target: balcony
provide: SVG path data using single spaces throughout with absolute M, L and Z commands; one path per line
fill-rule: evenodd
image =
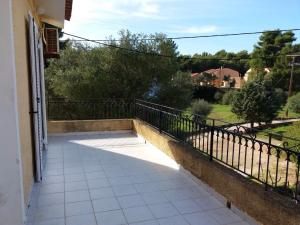
M 215 121 L 203 120 L 195 115 L 191 118 L 187 117 L 179 110 L 143 101 L 130 102 L 124 101 L 94 101 L 90 102 L 78 101 L 59 101 L 48 102 L 48 117 L 57 121 L 49 123 L 49 133 L 56 133 L 49 136 L 49 148 L 46 154 L 46 162 L 43 181 L 35 185 L 28 214 L 28 225 L 123 225 L 135 224 L 184 225 L 210 225 L 283 224 L 297 224 L 300 210 L 298 203 L 299 154 L 291 149 L 273 144 L 271 137 L 268 143 L 258 139 L 241 126 L 225 125 L 216 126 Z
M 34 225 L 50 224 L 61 225 L 97 225 L 146 224 L 178 224 L 182 225 L 189 224 L 217 225 L 222 224 L 248 224 L 244 217 L 227 208 L 224 202 L 206 185 L 198 181 L 179 167 L 177 163 L 157 149 L 148 144 L 131 132 L 113 132 L 111 133 L 93 133 L 59 136 L 51 136 L 49 142 L 49 150 L 47 154 L 47 163 L 44 171 L 45 177 L 42 183 L 36 184 L 30 212 L 31 220 Z

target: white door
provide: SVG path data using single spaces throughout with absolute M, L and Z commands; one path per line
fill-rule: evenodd
M 32 101 L 32 112 L 34 134 L 35 150 L 35 161 L 36 181 L 42 181 L 43 159 L 43 151 L 45 148 L 45 143 L 44 139 L 46 136 L 45 129 L 44 110 L 44 84 L 41 82 L 44 82 L 43 75 L 43 71 L 44 67 L 43 64 L 42 41 L 41 37 L 39 37 L 39 31 L 38 27 L 35 22 L 33 17 L 29 14 L 29 27 L 31 62 L 31 67 Z

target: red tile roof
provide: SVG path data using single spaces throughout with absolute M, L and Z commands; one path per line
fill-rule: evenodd
M 192 73 L 191 76 L 194 77 L 199 75 L 199 73 Z
M 201 72 L 203 73 L 207 73 L 216 75 L 218 79 L 223 79 L 226 74 L 228 77 L 228 75 L 232 78 L 236 77 L 240 77 L 241 75 L 238 71 L 228 68 L 220 68 L 216 69 L 211 69 Z

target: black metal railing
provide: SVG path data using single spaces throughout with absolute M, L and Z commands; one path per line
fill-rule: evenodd
M 227 166 L 264 185 L 266 189 L 272 189 L 289 196 L 298 201 L 300 192 L 299 175 L 300 153 L 285 145 L 279 146 L 272 142 L 272 134 L 269 134 L 268 140 L 262 140 L 256 137 L 256 130 L 244 126 L 231 124 L 220 126 L 215 126 L 216 120 L 210 119 L 204 119 L 197 115 L 187 115 L 182 111 L 168 107 L 137 100 L 135 108 L 135 117 L 146 122 L 160 131 L 182 142 L 191 146 L 196 150 L 208 156 L 210 160 L 215 160 Z
M 82 120 L 105 119 L 114 119 L 129 118 L 133 118 L 134 114 L 134 103 L 132 100 L 122 99 L 74 99 L 58 98 L 53 99 L 48 99 L 47 108 L 48 120 Z
M 198 115 L 187 114 L 186 112 L 173 108 L 141 100 L 134 101 L 121 99 L 86 99 L 82 100 L 62 99 L 49 99 L 47 104 L 48 120 L 73 120 L 137 118 L 147 123 L 161 132 L 167 134 L 175 139 L 192 147 L 196 150 L 208 156 L 211 161 L 213 160 L 232 168 L 242 174 L 264 185 L 266 189 L 271 189 L 291 197 L 297 201 L 300 201 L 300 187 L 299 176 L 300 154 L 299 152 L 300 140 L 293 139 L 294 146 L 288 146 L 287 143 L 279 144 L 274 139 L 275 134 L 269 133 L 266 134 L 267 140 L 256 136 L 257 130 L 238 124 L 227 123 L 224 121 L 207 118 L 203 118 Z M 292 138 L 285 137 L 284 139 L 287 140 Z

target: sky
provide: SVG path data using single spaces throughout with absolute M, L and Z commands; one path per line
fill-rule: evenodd
M 73 7 L 71 22 L 66 22 L 64 30 L 66 32 L 91 39 L 105 39 L 111 36 L 118 39 L 118 32 L 123 29 L 127 29 L 134 33 L 152 34 L 163 32 L 169 37 L 203 35 L 229 33 L 249 32 L 278 29 L 285 29 L 300 28 L 300 0 L 73 0 Z M 177 40 L 178 49 L 181 54 L 192 54 L 205 52 L 214 53 L 222 49 L 228 51 L 237 52 L 243 50 L 247 50 L 251 52 L 254 44 L 258 41 L 259 35 L 249 35 L 245 36 L 223 37 L 193 39 Z M 297 39 L 296 43 L 300 43 L 300 31 L 295 32 Z

